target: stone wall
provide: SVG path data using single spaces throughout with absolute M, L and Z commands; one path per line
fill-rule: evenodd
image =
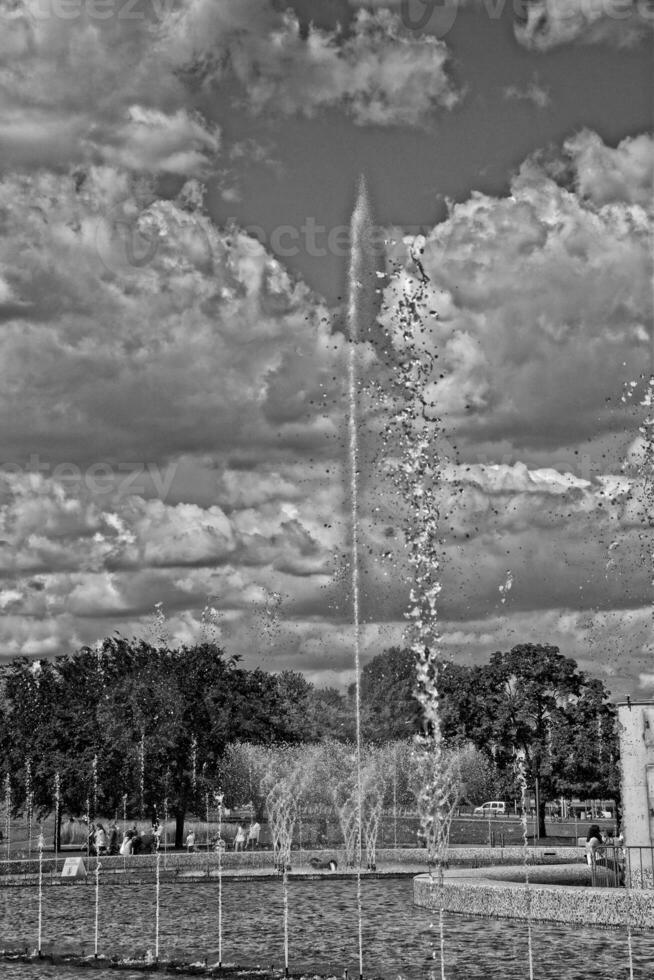
M 498 918 L 527 919 L 585 925 L 618 926 L 629 924 L 635 928 L 654 928 L 654 891 L 628 891 L 618 888 L 586 888 L 570 886 L 553 886 L 495 882 L 480 877 L 474 880 L 463 878 L 456 880 L 446 877 L 442 889 L 427 874 L 414 878 L 414 900 L 417 905 L 430 908 L 442 908 L 449 912 Z

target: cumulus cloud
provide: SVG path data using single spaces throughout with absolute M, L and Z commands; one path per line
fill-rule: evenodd
M 515 20 L 515 35 L 519 42 L 527 47 L 539 50 L 547 50 L 562 44 L 575 42 L 586 43 L 599 43 L 608 42 L 621 45 L 630 45 L 636 43 L 651 32 L 652 24 L 651 12 L 644 0 L 531 0 L 523 6 L 520 16 Z
M 403 27 L 400 17 L 385 9 L 376 12 L 358 11 L 347 32 L 310 27 L 305 35 L 294 13 L 274 14 L 271 8 L 257 0 L 239 4 L 237 10 L 203 0 L 195 0 L 169 23 L 165 44 L 168 56 L 212 89 L 233 76 L 242 87 L 247 105 L 255 114 L 265 111 L 312 116 L 322 109 L 340 107 L 359 125 L 415 125 L 423 123 L 435 108 L 451 109 L 459 98 L 449 74 L 448 49 L 436 37 L 417 35 Z
M 382 322 L 400 349 L 404 345 L 398 328 L 397 305 L 419 275 L 412 257 L 417 252 L 430 281 L 422 307 L 424 342 L 439 349 L 438 373 L 425 393 L 433 415 L 446 415 L 449 432 L 462 444 L 498 440 L 510 451 L 577 445 L 622 430 L 628 420 L 617 405 L 622 381 L 638 377 L 647 349 L 652 314 L 650 224 L 651 199 L 645 191 L 652 141 L 639 138 L 625 141 L 612 151 L 586 133 L 568 143 L 556 162 L 528 159 L 513 180 L 509 196 L 495 198 L 475 191 L 467 201 L 453 206 L 447 219 L 425 236 L 397 241 L 391 256 L 404 270 L 387 289 Z M 615 360 L 618 349 L 622 368 L 616 373 Z M 595 154 L 604 168 L 592 165 Z
M 639 204 L 648 210 L 652 209 L 654 198 L 654 135 L 645 133 L 624 139 L 617 147 L 613 148 L 605 145 L 597 134 L 586 129 L 565 142 L 564 149 L 573 163 L 576 187 L 581 195 L 600 205 L 618 202 Z
M 0 133 L 5 161 L 17 167 L 64 167 L 71 162 L 117 162 L 136 171 L 205 174 L 214 165 L 220 131 L 192 114 L 187 92 L 164 59 L 158 56 L 157 41 L 159 25 L 154 5 L 133 12 L 133 17 L 121 16 L 120 9 L 103 10 L 99 17 L 94 7 L 67 8 L 65 17 L 41 0 L 2 0 L 0 52 L 3 61 L 2 88 L 0 95 Z
M 331 336 L 328 312 L 303 284 L 294 281 L 258 242 L 235 229 L 219 232 L 184 192 L 177 202 L 154 199 L 149 191 L 112 168 L 94 168 L 71 177 L 9 177 L 0 183 L 0 198 L 7 214 L 0 243 L 0 255 L 8 290 L 2 343 L 5 409 L 14 422 L 4 433 L 5 460 L 16 460 L 25 444 L 46 458 L 55 444 L 58 459 L 76 463 L 110 459 L 160 463 L 166 455 L 236 447 L 245 456 L 271 444 L 279 454 L 304 444 L 319 454 L 335 437 L 338 426 L 325 408 L 324 397 L 342 353 L 340 340 Z

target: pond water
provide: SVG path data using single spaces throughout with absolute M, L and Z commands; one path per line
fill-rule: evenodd
M 394 980 L 426 980 L 434 965 L 430 955 L 438 936 L 434 914 L 413 905 L 412 879 L 363 880 L 364 924 L 364 975 Z M 346 967 L 350 977 L 358 977 L 355 882 L 324 879 L 290 882 L 290 968 L 293 973 L 304 969 L 342 977 Z M 524 980 L 529 976 L 527 923 L 447 915 L 446 920 L 446 980 Z M 254 882 L 225 881 L 223 893 L 223 961 L 249 966 L 283 966 L 282 895 L 280 882 L 268 879 Z M 629 980 L 626 932 L 621 929 L 575 928 L 553 924 L 533 924 L 534 976 L 540 980 Z M 167 883 L 161 885 L 161 923 L 160 956 L 217 962 L 217 883 Z M 100 953 L 142 956 L 154 946 L 154 886 L 151 882 L 131 885 L 103 884 L 100 893 Z M 95 906 L 93 884 L 44 888 L 43 950 L 92 954 Z M 0 947 L 35 949 L 37 934 L 37 890 L 33 888 L 0 888 Z M 4 963 L 0 971 L 5 980 L 77 980 L 86 976 L 100 980 L 142 980 L 144 973 L 99 969 L 91 972 L 39 963 Z M 654 959 L 654 935 L 637 933 L 633 936 L 634 980 L 650 978 Z

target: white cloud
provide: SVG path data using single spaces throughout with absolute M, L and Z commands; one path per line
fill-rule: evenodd
M 166 49 L 170 59 L 203 79 L 206 86 L 220 86 L 232 75 L 241 84 L 248 107 L 257 114 L 265 111 L 312 116 L 322 109 L 341 108 L 359 125 L 421 125 L 436 108 L 451 109 L 459 99 L 448 73 L 448 51 L 444 44 L 434 37 L 418 35 L 404 28 L 399 17 L 387 10 L 357 12 L 348 34 L 312 28 L 302 37 L 296 17 L 290 12 L 272 17 L 270 7 L 254 0 L 239 5 L 238 11 L 203 0 L 195 0 L 167 25 Z
M 650 32 L 652 27 L 651 13 L 646 3 L 641 0 L 531 0 L 522 7 L 523 14 L 515 22 L 515 34 L 519 42 L 528 47 L 540 50 L 547 50 L 558 45 L 575 42 L 588 43 L 612 43 L 622 45 L 630 45 L 636 43 Z
M 620 202 L 639 204 L 651 211 L 654 201 L 654 136 L 645 133 L 624 139 L 617 147 L 613 148 L 605 145 L 597 134 L 586 129 L 564 143 L 564 149 L 572 161 L 576 177 L 576 185 L 581 195 L 589 198 L 598 205 Z
M 503 89 L 503 96 L 505 100 L 520 101 L 532 102 L 539 109 L 543 109 L 551 105 L 551 97 L 549 91 L 540 85 L 536 80 L 532 80 L 526 87 L 522 88 L 514 85 L 508 86 Z
M 472 445 L 502 439 L 508 452 L 576 445 L 588 438 L 595 440 L 624 428 L 628 418 L 618 407 L 622 380 L 638 377 L 646 353 L 652 314 L 650 220 L 648 210 L 653 203 L 645 191 L 652 141 L 635 137 L 610 150 L 586 133 L 566 145 L 564 156 L 547 162 L 528 160 L 513 181 L 509 195 L 497 198 L 475 192 L 467 201 L 453 206 L 448 217 L 420 241 L 422 264 L 430 280 L 423 306 L 423 333 L 439 350 L 438 372 L 427 394 L 434 404 L 433 415 L 446 415 L 448 433 Z M 399 349 L 402 345 L 396 307 L 417 273 L 411 257 L 413 238 L 396 246 L 391 257 L 404 265 L 404 273 L 387 290 L 383 321 Z

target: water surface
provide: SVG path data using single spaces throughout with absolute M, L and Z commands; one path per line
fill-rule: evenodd
M 436 938 L 434 913 L 414 906 L 412 879 L 363 880 L 365 976 L 397 980 L 425 980 L 434 966 L 431 956 Z M 322 880 L 290 882 L 290 969 L 333 974 L 340 978 L 347 967 L 350 978 L 358 975 L 355 881 Z M 282 895 L 280 882 L 270 879 L 253 882 L 227 881 L 223 890 L 223 961 L 249 966 L 283 966 Z M 545 980 L 629 980 L 626 931 L 622 929 L 577 928 L 554 924 L 533 924 L 535 978 Z M 447 915 L 446 920 L 446 980 L 525 980 L 527 976 L 527 923 Z M 217 883 L 167 882 L 161 885 L 160 957 L 217 962 Z M 100 890 L 100 954 L 143 955 L 154 948 L 154 883 L 104 884 Z M 91 883 L 44 889 L 43 951 L 93 953 L 95 889 Z M 37 937 L 37 891 L 33 888 L 0 889 L 0 946 L 36 948 Z M 38 963 L 21 964 L 3 963 L 0 969 L 5 980 L 79 980 L 85 976 L 99 980 L 141 980 L 148 974 L 103 970 L 84 971 Z M 654 935 L 636 933 L 633 938 L 635 980 L 651 977 L 654 960 Z M 435 973 L 440 978 L 440 962 Z

